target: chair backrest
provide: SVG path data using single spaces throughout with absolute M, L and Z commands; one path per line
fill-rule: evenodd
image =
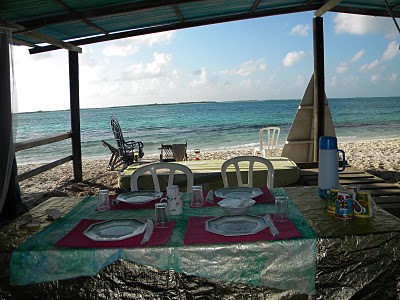
M 259 133 L 260 146 L 260 150 L 264 158 L 269 157 L 276 156 L 277 146 L 280 133 L 280 127 L 265 127 L 260 130 Z M 263 136 L 264 132 L 267 132 L 267 136 L 266 140 L 263 140 Z
M 244 186 L 253 187 L 253 183 L 254 163 L 256 162 L 264 164 L 267 168 L 268 173 L 267 180 L 267 188 L 273 188 L 274 178 L 274 168 L 271 162 L 267 159 L 262 157 L 254 156 L 239 156 L 227 160 L 222 164 L 221 169 L 221 173 L 223 181 L 224 187 L 229 187 L 227 175 L 227 169 L 230 165 L 234 165 L 235 169 L 238 186 L 240 187 Z M 243 183 L 243 182 L 239 165 L 239 162 L 248 162 L 248 174 L 247 183 Z
M 119 123 L 115 117 L 111 116 L 111 125 L 115 140 L 116 140 L 118 151 L 120 156 L 125 156 L 124 138 L 123 135 L 122 130 L 119 124 Z
M 168 186 L 173 185 L 174 181 L 175 172 L 180 171 L 186 175 L 187 187 L 187 192 L 191 192 L 194 180 L 192 171 L 186 166 L 181 164 L 175 163 L 162 162 L 160 163 L 156 163 L 144 165 L 134 171 L 131 176 L 130 182 L 131 190 L 136 192 L 138 189 L 138 181 L 139 177 L 149 171 L 152 177 L 155 190 L 156 191 L 160 192 L 160 186 L 158 177 L 157 172 L 159 170 L 169 170 L 168 177 Z
M 161 148 L 160 161 L 163 162 L 169 162 L 182 161 L 187 160 L 187 142 L 184 144 L 165 144 L 161 143 Z
M 143 143 L 139 141 L 138 142 L 132 141 L 125 141 L 124 137 L 123 136 L 122 130 L 119 124 L 119 123 L 115 117 L 112 116 L 110 117 L 111 121 L 111 125 L 115 140 L 116 140 L 118 150 L 119 154 L 123 159 L 127 159 L 127 158 L 130 154 L 131 158 L 128 159 L 131 160 L 132 156 L 132 151 L 136 151 L 135 150 L 139 153 L 139 157 L 142 158 L 144 155 L 143 147 Z

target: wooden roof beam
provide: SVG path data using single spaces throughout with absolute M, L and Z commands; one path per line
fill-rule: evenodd
M 33 30 L 31 31 L 26 31 L 26 28 L 14 22 L 2 20 L 0 20 L 0 24 L 4 25 L 5 27 L 10 28 L 13 32 L 14 33 L 21 31 L 25 36 L 31 37 L 45 43 L 48 43 L 55 46 L 59 48 L 63 48 L 68 50 L 80 53 L 82 53 L 82 48 L 78 47 L 75 45 L 68 43 L 62 41 L 52 37 L 39 32 Z
M 309 5 L 307 6 L 300 6 L 295 9 L 291 8 L 280 9 L 265 11 L 258 11 L 251 13 L 245 13 L 229 16 L 225 16 L 192 21 L 186 21 L 182 23 L 175 23 L 145 28 L 114 33 L 107 35 L 84 38 L 68 42 L 74 45 L 84 45 L 119 39 L 136 36 L 172 30 L 175 30 L 194 27 L 221 23 L 248 19 L 262 17 L 309 11 L 317 10 L 321 5 Z M 53 46 L 38 46 L 29 50 L 31 54 L 35 54 L 50 51 L 57 50 L 57 48 Z
M 110 33 L 106 31 L 93 23 L 85 18 L 81 18 L 80 20 L 88 26 L 93 28 L 101 33 L 105 34 L 109 34 Z M 77 14 L 77 12 L 65 4 L 60 0 L 53 0 L 53 2 L 60 6 L 68 12 L 68 13 Z
M 31 43 L 23 40 L 12 37 L 12 40 L 13 44 L 20 45 L 22 45 L 30 47 L 36 47 L 36 44 Z
M 329 11 L 343 0 L 331 0 L 327 2 L 320 8 L 314 13 L 315 17 L 320 17 L 324 14 Z
M 184 19 L 180 10 L 178 6 L 176 5 L 178 4 L 174 4 L 173 7 L 175 11 L 175 12 L 182 23 L 185 22 L 185 19 Z
M 67 14 L 57 15 L 34 19 L 24 21 L 22 20 L 18 23 L 28 28 L 35 29 L 50 25 L 55 24 L 84 19 L 95 18 L 117 15 L 122 13 L 126 13 L 131 12 L 159 7 L 175 5 L 203 1 L 201 0 L 156 0 L 148 1 L 144 0 L 139 2 L 117 4 L 105 7 L 94 9 L 89 9 L 85 11 L 79 12 L 72 12 Z
M 256 0 L 253 5 L 249 12 L 249 13 L 253 13 L 257 8 L 261 0 Z

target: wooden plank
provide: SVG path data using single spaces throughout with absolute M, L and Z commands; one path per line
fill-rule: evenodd
M 376 189 L 372 190 L 368 190 L 372 197 L 373 196 L 387 196 L 396 195 L 400 195 L 400 189 Z
M 362 189 L 370 190 L 377 189 L 399 189 L 400 187 L 395 184 L 384 182 L 386 183 L 381 183 L 361 184 L 360 187 Z
M 353 168 L 349 170 L 346 167 L 345 171 L 339 173 L 339 175 L 344 174 L 369 174 L 369 173 Z M 301 168 L 300 173 L 303 177 L 304 174 L 305 176 L 309 175 L 313 175 L 318 174 L 318 169 L 302 169 Z
M 339 173 L 339 179 L 357 178 L 374 178 L 375 176 L 371 174 L 367 173 L 363 172 L 365 173 L 360 173 L 354 174 L 346 173 L 348 174 Z
M 383 209 L 393 215 L 397 217 L 398 218 L 400 218 L 400 205 L 386 204 L 380 204 L 378 205 L 380 209 Z
M 373 178 L 361 178 L 345 179 L 339 180 L 340 184 L 344 185 L 355 184 L 372 183 L 377 183 L 381 182 L 384 183 L 386 182 L 382 179 L 377 177 Z
M 71 138 L 71 132 L 60 134 L 50 136 L 43 138 L 38 138 L 25 141 L 16 143 L 15 146 L 15 152 L 16 152 L 44 145 L 52 143 L 61 141 L 66 139 Z
M 37 168 L 22 174 L 18 175 L 16 179 L 17 182 L 20 182 L 27 179 L 44 172 L 60 165 L 72 160 L 72 156 L 68 156 L 64 158 L 58 160 L 41 166 Z
M 400 203 L 400 196 L 389 196 L 387 197 L 374 197 L 373 200 L 378 204 L 387 204 Z

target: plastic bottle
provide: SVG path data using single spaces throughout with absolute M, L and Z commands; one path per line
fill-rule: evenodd
M 196 160 L 200 160 L 200 150 L 199 149 L 195 149 L 194 152 L 195 161 Z
M 319 159 L 318 168 L 319 166 L 318 175 L 318 185 L 319 195 L 324 198 L 328 197 L 331 188 L 339 188 L 339 173 L 345 169 L 345 154 L 343 150 L 337 149 L 337 141 L 336 137 L 326 136 L 321 136 L 319 142 Z M 343 164 L 342 169 L 339 170 L 339 159 L 338 152 L 342 153 L 343 157 Z

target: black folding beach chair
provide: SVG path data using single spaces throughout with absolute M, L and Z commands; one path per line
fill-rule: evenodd
M 161 150 L 160 159 L 161 162 L 171 162 L 187 160 L 187 142 L 184 144 L 165 144 L 161 143 L 161 147 L 159 149 Z
M 115 117 L 111 116 L 111 125 L 115 139 L 117 144 L 118 154 L 118 159 L 125 165 L 124 168 L 129 165 L 135 162 L 135 153 L 138 153 L 138 157 L 141 158 L 144 156 L 143 145 L 142 141 L 125 141 L 123 135 L 122 130 L 118 122 Z

